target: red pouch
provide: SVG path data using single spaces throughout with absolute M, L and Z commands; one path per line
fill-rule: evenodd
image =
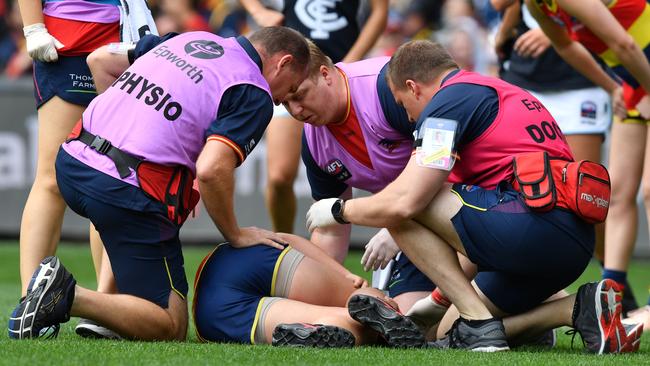
M 534 152 L 518 154 L 513 158 L 514 178 L 513 187 L 521 193 L 525 204 L 530 208 L 534 210 L 543 212 L 551 210 L 556 204 L 557 199 L 555 186 L 549 158 L 547 152 Z
M 556 175 L 556 187 L 558 194 L 558 205 L 569 209 L 588 223 L 597 223 L 604 222 L 607 216 L 611 193 L 611 186 L 608 172 L 605 167 L 600 164 L 585 160 L 577 162 L 562 162 L 562 169 L 555 169 L 560 173 Z
M 193 182 L 194 178 L 189 169 L 181 166 L 170 167 L 148 162 L 141 162 L 137 168 L 137 176 L 141 189 L 150 197 L 165 204 L 167 208 L 169 219 L 180 225 L 186 220 L 189 214 L 197 204 L 200 198 L 199 192 L 193 188 Z

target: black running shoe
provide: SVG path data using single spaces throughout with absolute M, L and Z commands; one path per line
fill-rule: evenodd
M 73 277 L 60 263 L 56 257 L 47 257 L 42 261 L 32 277 L 28 294 L 13 311 L 8 324 L 9 337 L 16 339 L 46 337 L 57 337 L 59 324 L 69 321 L 70 311 L 74 298 L 76 282 Z
M 123 338 L 120 335 L 112 330 L 105 327 L 92 320 L 88 319 L 81 318 L 75 328 L 75 332 L 80 336 L 84 338 L 99 339 L 111 339 L 118 340 Z
M 501 320 L 494 318 L 485 321 L 480 325 L 473 325 L 466 319 L 459 317 L 454 323 L 444 338 L 428 344 L 429 347 L 441 349 L 464 349 L 477 352 L 493 352 L 510 350 L 506 339 L 505 330 Z
M 352 318 L 378 332 L 390 347 L 406 348 L 421 347 L 425 346 L 425 337 L 414 322 L 409 318 L 405 316 L 388 304 L 378 298 L 371 296 L 358 294 L 351 297 L 348 303 L 348 312 Z
M 581 286 L 577 293 L 572 316 L 574 329 L 581 335 L 584 344 L 589 352 L 597 354 L 612 353 L 619 353 L 627 340 L 625 329 L 621 321 L 622 306 L 621 301 L 621 287 L 614 281 L 607 278 L 598 282 L 588 283 Z
M 272 337 L 272 346 L 279 346 L 308 347 L 325 348 L 336 348 L 353 347 L 355 343 L 355 336 L 349 331 L 339 327 L 327 325 L 300 323 L 292 324 L 279 324 L 274 330 Z

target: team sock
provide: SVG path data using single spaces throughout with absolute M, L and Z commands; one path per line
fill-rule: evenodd
M 610 279 L 615 281 L 627 288 L 628 286 L 626 278 L 627 276 L 627 272 L 625 271 L 621 271 L 604 268 L 602 275 L 603 280 L 604 279 Z
M 450 300 L 442 294 L 442 292 L 438 289 L 440 288 L 435 288 L 431 295 L 432 300 L 436 303 L 440 305 L 445 307 L 449 307 L 451 304 Z

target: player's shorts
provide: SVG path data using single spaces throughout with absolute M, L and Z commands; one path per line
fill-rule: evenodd
M 625 82 L 623 85 L 623 97 L 626 105 L 627 111 L 627 115 L 625 119 L 621 120 L 622 123 L 635 124 L 642 124 L 646 125 L 650 123 L 650 120 L 643 118 L 640 114 L 636 109 L 637 105 L 644 96 L 648 94 L 646 92 L 641 86 L 634 88 Z
M 585 134 L 604 134 L 609 129 L 612 119 L 612 112 L 610 96 L 605 90 L 597 87 L 583 89 L 553 92 L 540 92 L 528 91 L 541 101 L 544 106 L 548 109 L 560 127 L 564 135 Z
M 397 256 L 392 267 L 392 273 L 387 285 L 388 295 L 393 298 L 404 293 L 419 291 L 433 291 L 436 287 L 430 279 L 425 275 L 411 262 L 407 256 L 400 252 Z
M 57 96 L 70 103 L 86 107 L 97 94 L 91 73 L 86 63 L 86 56 L 60 56 L 57 62 L 46 62 L 34 61 L 33 75 L 34 89 L 34 95 L 37 107 L 38 108 L 55 96 Z
M 499 308 L 509 314 L 516 314 L 529 310 L 572 283 L 582 274 L 593 254 L 595 237 L 594 227 L 570 212 L 557 208 L 545 213 L 533 213 L 525 206 L 518 193 L 507 182 L 503 182 L 494 190 L 486 190 L 475 186 L 455 184 L 451 190 L 462 200 L 463 205 L 452 221 L 470 260 L 478 265 L 479 272 L 475 278 L 475 282 L 483 293 Z
M 290 247 L 280 250 L 264 245 L 260 245 L 237 249 L 232 247 L 227 243 L 219 245 L 204 259 L 197 272 L 194 285 L 195 291 L 193 306 L 194 320 L 198 337 L 202 341 L 243 343 L 248 344 L 264 343 L 264 319 L 268 310 L 275 301 L 288 296 L 294 274 L 304 255 Z
M 89 167 L 60 149 L 55 162 L 57 181 L 61 194 L 70 208 L 80 215 L 89 218 L 99 232 L 110 260 L 119 293 L 131 295 L 148 300 L 164 308 L 168 307 L 169 295 L 172 290 L 183 298 L 187 295 L 188 287 L 184 269 L 184 263 L 179 236 L 180 227 L 168 219 L 166 210 L 161 203 L 150 199 L 138 188 Z M 93 192 L 98 186 L 116 194 L 113 202 Z M 130 201 L 138 209 L 121 207 L 120 200 Z

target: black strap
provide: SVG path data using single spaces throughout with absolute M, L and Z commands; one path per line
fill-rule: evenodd
M 96 151 L 100 154 L 108 156 L 115 164 L 116 167 L 121 178 L 125 178 L 132 174 L 129 168 L 131 168 L 135 170 L 142 160 L 139 159 L 127 153 L 112 145 L 111 142 L 99 136 L 97 136 L 89 132 L 82 128 L 80 135 L 77 139 Z

